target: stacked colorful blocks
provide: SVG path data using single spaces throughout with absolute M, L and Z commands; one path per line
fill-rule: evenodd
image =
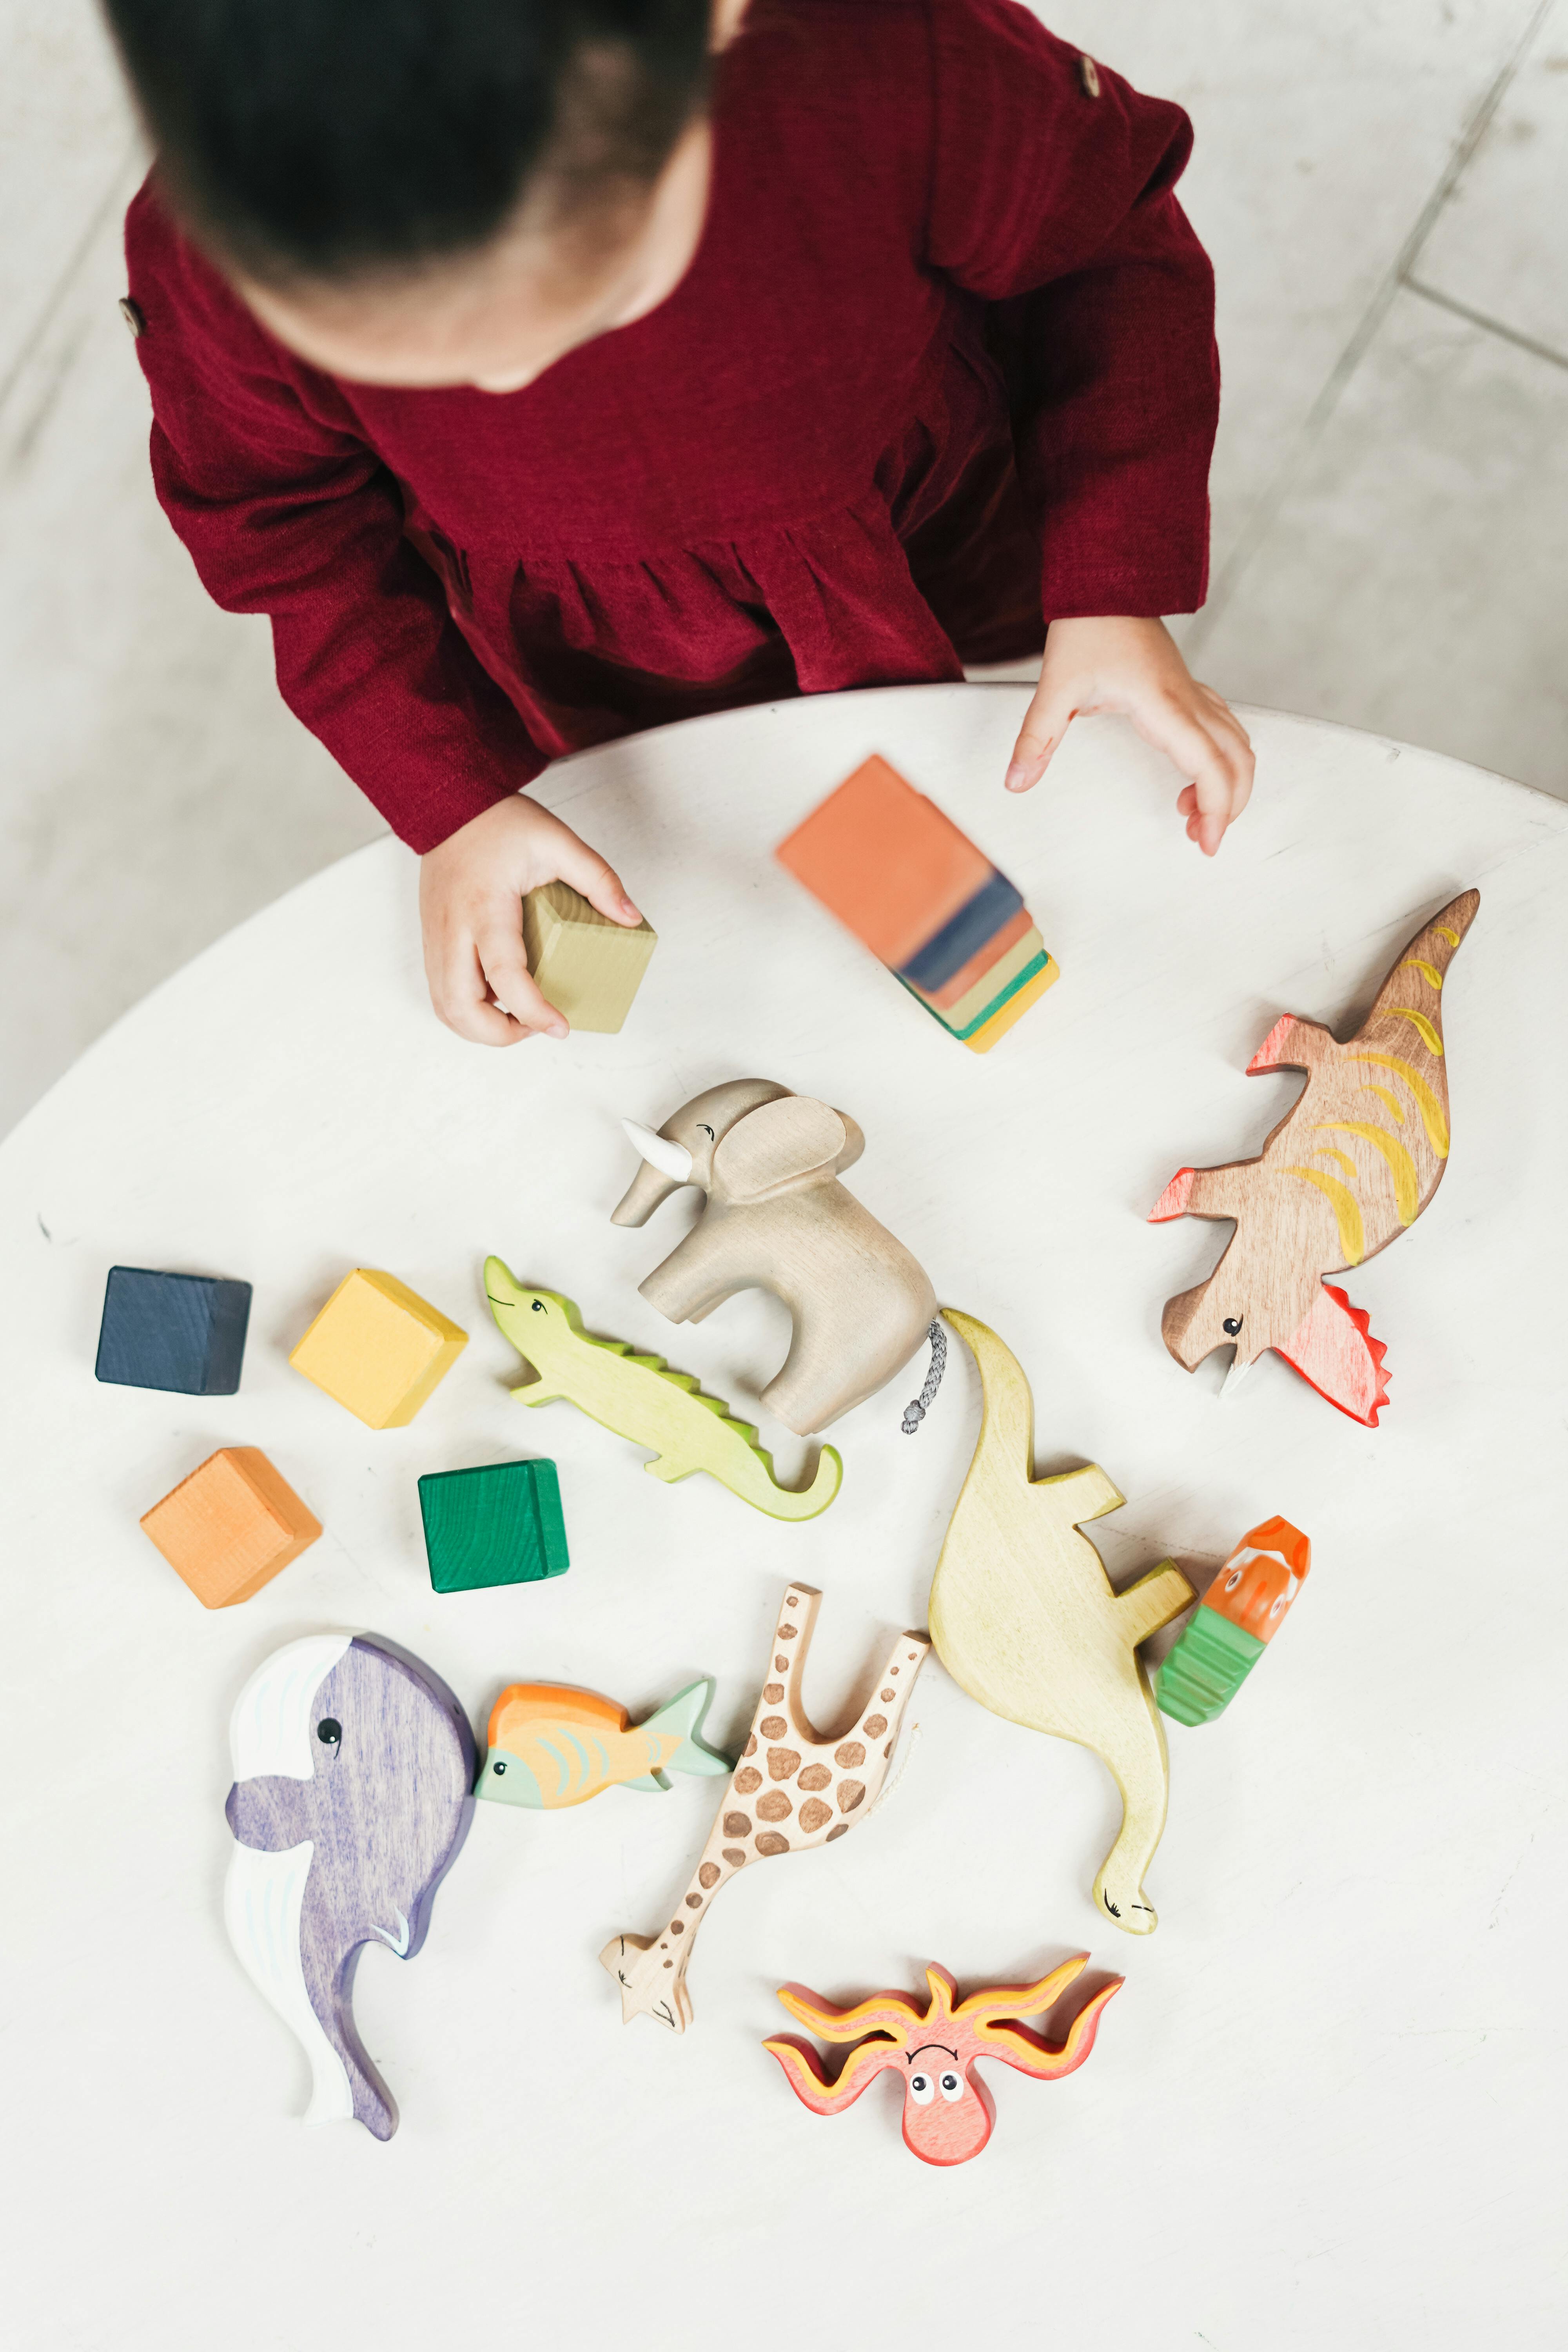
M 884 759 L 872 756 L 778 845 L 779 861 L 882 961 L 943 1027 L 977 1054 L 988 1051 L 1056 979 L 1059 972 L 1016 888 L 934 803 L 914 790 Z

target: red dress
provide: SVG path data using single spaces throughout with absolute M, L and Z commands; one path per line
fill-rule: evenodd
M 407 842 L 423 851 L 534 776 L 552 756 L 657 722 L 795 693 L 960 677 L 963 665 L 1037 651 L 1047 617 L 1190 611 L 1205 593 L 1207 470 L 1218 399 L 1209 265 L 1171 192 L 1191 148 L 1186 116 L 1085 62 L 1010 0 L 753 0 L 742 33 L 717 63 L 710 212 L 690 270 L 658 310 L 568 354 L 521 392 L 380 389 L 329 377 L 291 356 L 258 324 L 144 186 L 126 221 L 130 289 L 144 321 L 137 348 L 153 397 L 153 464 L 159 499 L 220 605 L 270 614 L 282 694 Z

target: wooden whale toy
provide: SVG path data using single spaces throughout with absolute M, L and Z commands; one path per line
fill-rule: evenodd
M 1473 888 L 1455 898 L 1412 939 L 1384 982 L 1366 1023 L 1343 1045 L 1321 1024 L 1284 1014 L 1247 1066 L 1247 1075 L 1283 1069 L 1306 1071 L 1307 1086 L 1254 1160 L 1176 1172 L 1150 1215 L 1151 1223 L 1188 1215 L 1236 1223 L 1232 1237 L 1208 1279 L 1166 1302 L 1161 1328 L 1171 1355 L 1189 1371 L 1220 1346 L 1234 1348 L 1226 1393 L 1272 1348 L 1325 1398 L 1352 1419 L 1374 1428 L 1388 1394 L 1384 1344 L 1370 1333 L 1369 1318 L 1326 1277 L 1359 1265 L 1413 1225 L 1436 1191 L 1449 1151 L 1449 1101 L 1441 999 L 1445 975 L 1479 907 Z
M 356 2032 L 351 2004 L 354 1973 L 363 1947 L 377 1940 L 405 1959 L 423 1947 L 435 1891 L 458 1852 L 471 1819 L 476 1748 L 467 1717 L 451 1692 L 427 1667 L 374 1635 L 337 1632 L 308 1636 L 274 1652 L 247 1682 L 230 1720 L 234 1778 L 225 1811 L 236 1842 L 225 1885 L 225 1922 L 241 1965 L 304 2046 L 312 2076 L 307 2123 L 357 2119 L 378 2139 L 389 2139 L 398 2126 L 395 2104 Z

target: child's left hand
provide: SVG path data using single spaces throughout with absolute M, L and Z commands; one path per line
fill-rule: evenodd
M 1248 737 L 1221 696 L 1193 677 L 1162 620 L 1138 617 L 1064 618 L 1050 623 L 1038 685 L 1013 752 L 1005 780 L 1008 790 L 1026 791 L 1038 782 L 1075 716 L 1113 711 L 1129 716 L 1142 739 L 1166 753 L 1188 782 L 1176 801 L 1188 835 L 1208 856 L 1215 854 L 1227 825 L 1243 812 L 1250 794 L 1256 763 Z

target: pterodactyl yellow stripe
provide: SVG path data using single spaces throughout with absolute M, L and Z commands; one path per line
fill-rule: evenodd
M 1357 1090 L 1373 1093 L 1384 1104 L 1402 1126 L 1405 1122 L 1405 1115 L 1404 1108 L 1391 1091 L 1374 1082 L 1363 1082 Z
M 1367 1052 L 1347 1055 L 1346 1059 L 1363 1064 L 1388 1067 L 1398 1073 L 1410 1087 L 1419 1108 L 1433 1149 L 1439 1159 L 1446 1159 L 1448 1151 L 1448 1138 L 1443 1110 L 1433 1090 L 1411 1065 L 1399 1057 L 1381 1053 Z
M 1460 942 L 1460 935 L 1449 926 L 1438 923 L 1430 926 L 1438 935 L 1446 939 L 1456 950 Z
M 1282 1169 L 1281 1172 L 1305 1181 L 1319 1188 L 1330 1201 L 1338 1220 L 1342 1253 L 1347 1265 L 1357 1265 L 1364 1255 L 1364 1232 L 1359 1206 L 1344 1184 L 1336 1178 L 1304 1167 L 1292 1166 Z
M 1415 1026 L 1427 1048 L 1435 1056 L 1441 1057 L 1444 1050 L 1439 1034 L 1428 1016 L 1415 1008 L 1400 1006 L 1384 1008 L 1380 1018 L 1404 1018 Z
M 1397 968 L 1415 968 L 1424 976 L 1435 991 L 1440 992 L 1442 985 L 1442 975 L 1435 965 L 1424 959 L 1415 956 L 1405 958 Z
M 1359 1171 L 1353 1159 L 1342 1150 L 1334 1147 L 1318 1147 L 1317 1156 L 1326 1156 L 1336 1160 L 1344 1171 L 1347 1177 L 1353 1182 L 1358 1179 Z
M 1403 1225 L 1409 1226 L 1418 1214 L 1419 1189 L 1415 1163 L 1406 1147 L 1387 1129 L 1372 1122 L 1347 1121 L 1317 1123 L 1314 1131 L 1347 1131 L 1361 1137 L 1380 1152 L 1389 1168 L 1393 1181 L 1398 1215 Z

